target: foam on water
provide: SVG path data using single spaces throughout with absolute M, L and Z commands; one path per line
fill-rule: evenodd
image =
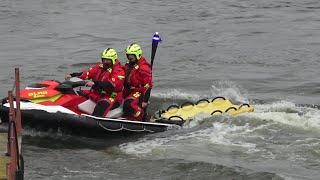
M 23 135 L 34 137 L 49 137 L 55 139 L 67 138 L 72 137 L 71 135 L 63 133 L 59 128 L 57 130 L 51 129 L 50 129 L 46 131 L 40 131 L 36 129 L 26 126 L 23 131 Z
M 303 167 L 308 165 L 317 167 L 319 162 L 317 159 L 320 155 L 319 148 L 319 141 L 316 137 L 320 129 L 320 110 L 306 107 L 301 107 L 291 102 L 285 101 L 278 101 L 267 104 L 255 104 L 255 112 L 235 117 L 231 117 L 226 115 L 213 117 L 209 117 L 202 115 L 198 115 L 190 124 L 186 125 L 182 129 L 170 136 L 167 135 L 146 137 L 135 142 L 126 143 L 119 146 L 121 151 L 127 154 L 141 157 L 164 158 L 171 158 L 174 156 L 193 161 L 214 162 L 228 166 L 232 166 L 232 162 L 239 165 L 250 169 L 261 170 L 265 170 L 279 174 L 285 179 L 291 179 L 293 180 L 306 178 L 308 173 L 314 171 Z M 295 133 L 298 137 L 287 137 L 281 133 Z M 241 151 L 239 159 L 230 156 Z M 315 137 L 306 138 L 303 133 L 307 133 Z M 273 167 L 272 163 L 282 167 L 278 170 Z M 300 169 L 304 169 L 305 173 L 298 173 Z M 238 123 L 235 121 L 244 121 L 244 123 Z M 269 162 L 269 164 L 263 164 L 264 161 Z M 256 162 L 257 156 L 261 158 Z M 242 155 L 247 157 L 242 159 Z M 220 154 L 217 157 L 215 153 Z M 301 137 L 297 135 L 301 133 Z M 315 173 L 314 177 L 318 176 Z
M 202 113 L 198 114 L 188 123 L 185 123 L 183 126 L 183 128 L 190 128 L 198 126 L 200 123 L 204 121 L 210 117 L 212 117 L 208 114 Z
M 314 130 L 319 131 L 320 129 L 320 111 L 317 109 L 305 107 L 299 107 L 294 104 L 295 103 L 284 101 L 278 101 L 280 102 L 276 102 L 269 104 L 255 105 L 255 110 L 253 113 L 249 113 L 242 115 L 250 118 L 275 122 L 301 128 L 308 130 Z
M 248 125 L 242 126 L 236 126 L 228 124 L 218 122 L 214 122 L 210 128 L 202 129 L 190 132 L 183 134 L 177 134 L 172 136 L 149 138 L 147 137 L 135 142 L 126 143 L 120 145 L 120 149 L 125 153 L 139 156 L 144 156 L 151 155 L 155 152 L 159 153 L 160 152 L 166 152 L 166 150 L 178 148 L 178 146 L 185 141 L 206 144 L 215 144 L 238 147 L 247 149 L 248 151 L 252 151 L 252 149 L 255 149 L 255 144 L 239 141 L 234 141 L 232 136 L 236 136 L 240 132 L 246 131 L 248 129 Z

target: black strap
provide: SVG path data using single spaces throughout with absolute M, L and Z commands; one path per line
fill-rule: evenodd
M 129 78 L 128 78 L 133 68 L 133 66 L 132 68 L 129 64 L 128 67 L 128 69 L 125 73 L 125 80 L 124 85 L 126 89 L 130 89 Z
M 148 88 L 144 96 L 143 102 L 148 102 L 150 97 L 151 92 L 151 88 Z

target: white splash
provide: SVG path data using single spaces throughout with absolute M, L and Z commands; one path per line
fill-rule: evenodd
M 210 115 L 205 113 L 199 113 L 201 114 L 197 114 L 189 123 L 185 123 L 183 127 L 184 128 L 190 128 L 198 126 L 200 123 L 209 118 L 213 116 Z
M 255 105 L 255 112 L 287 112 L 289 110 L 295 110 L 296 112 L 297 108 L 296 105 L 294 103 L 286 101 L 279 101 L 269 104 L 265 104 Z
M 215 81 L 217 82 L 213 82 L 211 86 L 211 95 L 212 97 L 221 96 L 228 98 L 226 99 L 231 99 L 237 101 L 245 103 L 248 103 L 247 93 L 242 91 L 245 91 L 238 85 L 233 82 L 229 81 Z
M 277 122 L 283 124 L 310 130 L 317 130 L 317 132 L 320 128 L 320 110 L 312 108 L 302 107 L 297 107 L 294 103 L 285 101 L 278 101 L 280 102 L 275 102 L 271 104 L 255 105 L 255 111 L 252 113 L 247 113 L 243 115 L 249 118 L 251 118 L 269 121 Z
M 233 137 L 237 136 L 237 133 L 245 131 L 248 129 L 248 125 L 242 126 L 237 126 L 216 122 L 214 122 L 212 127 L 184 134 L 177 134 L 172 136 L 164 137 L 157 137 L 152 139 L 144 138 L 138 141 L 122 144 L 120 146 L 120 150 L 128 154 L 139 156 L 153 155 L 156 154 L 159 156 L 160 154 L 164 155 L 167 150 L 177 149 L 186 142 L 192 142 L 204 144 L 224 145 L 229 146 L 235 146 L 239 148 L 244 148 L 248 151 L 254 151 L 255 147 L 255 144 L 244 142 L 239 140 L 235 140 Z

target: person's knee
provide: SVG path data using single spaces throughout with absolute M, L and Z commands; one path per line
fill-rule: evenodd
M 108 101 L 104 100 L 100 100 L 102 101 L 98 101 L 97 106 L 109 107 L 108 106 L 110 105 Z
M 104 116 L 106 110 L 107 110 L 110 105 L 108 101 L 104 100 L 100 100 L 102 101 L 98 101 L 94 110 L 93 114 L 94 116 L 98 116 L 103 117 L 103 114 Z

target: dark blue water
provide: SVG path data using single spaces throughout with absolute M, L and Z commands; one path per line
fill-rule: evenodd
M 22 86 L 44 79 L 53 79 L 62 80 L 66 73 L 88 68 L 88 64 L 99 61 L 99 52 L 109 46 L 118 50 L 121 61 L 125 62 L 124 48 L 130 43 L 137 42 L 143 46 L 146 58 L 150 58 L 151 37 L 156 30 L 160 33 L 164 41 L 159 46 L 154 65 L 154 87 L 151 101 L 153 110 L 164 108 L 171 103 L 189 100 L 195 101 L 203 97 L 211 98 L 220 95 L 224 96 L 234 101 L 249 102 L 255 104 L 255 112 L 234 118 L 225 116 L 212 118 L 198 117 L 189 125 L 179 130 L 133 138 L 111 137 L 103 139 L 87 139 L 54 132 L 43 133 L 30 129 L 26 130 L 23 150 L 26 162 L 26 179 L 273 179 L 320 180 L 320 110 L 308 107 L 319 103 L 320 33 L 320 2 L 315 0 L 218 0 L 214 1 L 204 0 L 197 1 L 173 0 L 144 1 L 60 0 L 43 1 L 1 0 L 0 7 L 0 95 L 5 96 L 8 89 L 12 88 L 14 67 L 21 67 Z

